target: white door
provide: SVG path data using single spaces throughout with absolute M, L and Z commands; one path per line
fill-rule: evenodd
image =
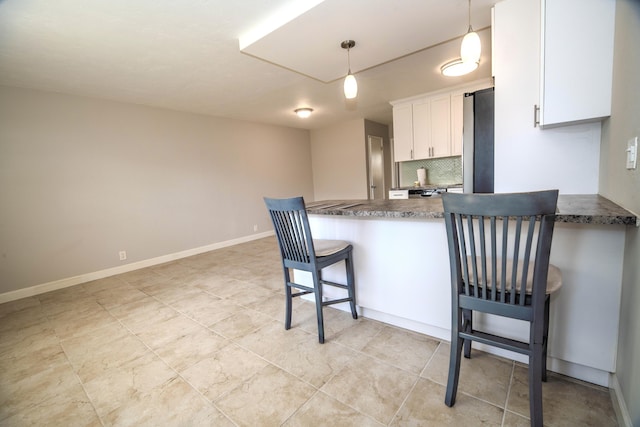
M 368 136 L 368 147 L 369 157 L 368 161 L 369 165 L 369 199 L 385 199 L 384 168 L 383 137 Z

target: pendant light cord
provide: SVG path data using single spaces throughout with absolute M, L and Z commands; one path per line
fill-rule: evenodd
M 468 24 L 469 22 L 468 28 L 468 32 L 473 32 L 473 31 L 471 23 L 471 0 L 468 0 Z

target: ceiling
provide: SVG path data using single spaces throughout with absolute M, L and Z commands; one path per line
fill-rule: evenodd
M 465 77 L 445 78 L 439 71 L 441 65 L 459 56 L 460 41 L 468 26 L 468 0 L 240 0 L 91 0 L 0 0 L 0 85 L 31 88 L 306 129 L 321 128 L 346 119 L 364 118 L 384 123 L 391 123 L 390 101 L 490 76 L 490 8 L 497 0 L 473 0 L 471 16 L 474 29 L 479 30 L 483 48 L 480 67 Z M 339 42 L 354 39 L 357 45 L 350 52 L 352 70 L 358 79 L 359 93 L 356 100 L 346 101 L 342 93 L 342 78 L 347 72 L 347 56 Z M 315 113 L 308 119 L 299 119 L 292 111 L 300 107 L 312 107 Z

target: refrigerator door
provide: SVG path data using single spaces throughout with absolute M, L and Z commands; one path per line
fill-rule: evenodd
M 475 92 L 471 94 L 465 94 L 463 105 L 463 188 L 465 193 L 494 193 L 494 89 L 490 88 Z
M 463 100 L 463 152 L 462 157 L 463 179 L 463 193 L 473 193 L 474 153 L 474 111 L 473 109 L 474 93 L 465 93 Z

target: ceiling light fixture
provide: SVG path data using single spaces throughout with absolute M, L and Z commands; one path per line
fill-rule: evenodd
M 481 44 L 479 36 L 473 29 L 471 23 L 471 0 L 469 0 L 468 15 L 468 30 L 462 41 L 460 51 L 460 58 L 449 62 L 445 64 L 441 67 L 442 74 L 446 76 L 459 76 L 467 74 L 478 68 L 481 54 Z
M 478 66 L 478 62 L 464 62 L 459 58 L 444 64 L 441 68 L 441 73 L 445 76 L 450 77 L 461 76 L 469 73 L 475 70 Z
M 347 49 L 348 61 L 348 73 L 344 81 L 344 94 L 346 99 L 351 99 L 356 98 L 358 90 L 357 82 L 355 78 L 351 72 L 350 65 L 350 49 L 355 46 L 355 41 L 351 40 L 346 40 L 341 43 L 341 47 L 344 49 Z
M 301 118 L 306 118 L 310 117 L 310 116 L 313 111 L 313 109 L 309 108 L 298 108 L 293 111 Z

